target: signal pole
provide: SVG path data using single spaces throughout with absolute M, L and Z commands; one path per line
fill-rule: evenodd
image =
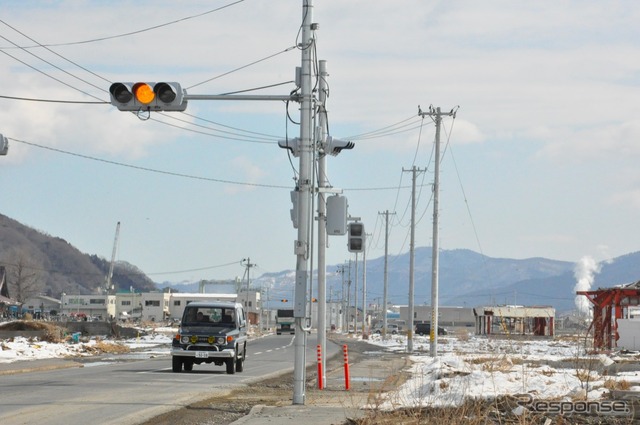
M 302 54 L 300 75 L 301 79 L 300 141 L 299 179 L 298 234 L 295 242 L 296 268 L 296 276 L 294 298 L 294 315 L 296 328 L 294 342 L 295 355 L 294 360 L 294 380 L 293 405 L 305 404 L 306 359 L 305 350 L 306 346 L 307 332 L 304 326 L 306 315 L 306 300 L 308 285 L 308 262 L 310 254 L 309 234 L 310 230 L 310 213 L 312 178 L 311 167 L 313 159 L 312 141 L 313 127 L 313 100 L 312 83 L 314 40 L 312 35 L 313 9 L 312 0 L 303 0 L 301 42 L 299 46 Z
M 355 308 L 354 315 L 355 313 L 354 326 L 354 335 L 357 336 L 358 332 L 358 252 L 356 252 L 355 255 L 355 274 L 354 272 L 355 279 L 354 300 Z
M 434 171 L 433 200 L 433 232 L 432 255 L 432 262 L 431 321 L 430 348 L 430 356 L 437 357 L 438 324 L 439 310 L 438 290 L 439 282 L 439 250 L 438 246 L 439 236 L 439 190 L 440 158 L 440 131 L 442 116 L 451 116 L 455 118 L 456 111 L 452 109 L 449 113 L 442 113 L 440 107 L 434 108 L 430 107 L 428 112 L 422 112 L 419 108 L 419 116 L 429 116 L 434 120 L 436 129 L 435 148 L 435 155 L 434 159 L 435 165 Z
M 349 330 L 351 322 L 350 314 L 351 308 L 351 282 L 352 284 L 351 275 L 351 259 L 349 259 L 348 262 L 348 279 L 347 283 L 348 287 L 347 292 L 347 333 L 349 333 Z
M 169 82 L 152 83 L 138 82 L 117 82 L 110 85 L 110 103 L 122 111 L 130 111 L 138 114 L 165 111 L 185 111 L 189 100 L 247 100 L 292 101 L 300 102 L 300 138 L 294 142 L 296 151 L 299 155 L 298 193 L 296 203 L 298 207 L 297 216 L 298 234 L 293 246 L 296 257 L 296 272 L 294 292 L 294 314 L 296 333 L 294 340 L 295 355 L 294 360 L 294 385 L 293 404 L 304 404 L 305 394 L 306 333 L 309 329 L 305 328 L 307 313 L 306 301 L 309 284 L 309 259 L 311 255 L 310 237 L 311 221 L 311 205 L 313 185 L 311 167 L 314 159 L 313 130 L 314 97 L 313 86 L 315 41 L 313 33 L 317 27 L 313 22 L 313 0 L 302 0 L 302 11 L 301 40 L 297 47 L 301 52 L 301 67 L 299 68 L 300 94 L 278 95 L 188 95 L 179 83 Z M 334 154 L 343 149 L 350 149 L 354 146 L 352 142 L 341 142 L 333 145 L 332 150 Z M 0 135 L 0 155 L 6 155 L 8 148 L 7 139 Z M 293 150 L 293 146 L 283 145 L 279 141 L 280 146 Z
M 327 133 L 327 113 L 326 109 L 327 83 L 326 79 L 328 75 L 326 68 L 326 61 L 320 59 L 319 64 L 319 122 L 320 132 L 319 143 L 323 148 L 321 153 L 318 158 L 319 189 L 318 192 L 318 326 L 317 330 L 318 334 L 318 341 L 321 348 L 321 368 L 323 375 L 325 374 L 326 365 L 326 255 L 327 234 L 326 199 L 326 193 L 322 191 L 328 184 L 326 166 L 326 153 L 324 149 L 326 143 Z M 323 389 L 326 382 L 326 375 L 318 382 L 323 382 Z

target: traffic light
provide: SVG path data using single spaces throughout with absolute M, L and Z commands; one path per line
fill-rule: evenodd
M 365 239 L 364 224 L 359 222 L 355 222 L 353 223 L 349 223 L 348 232 L 348 252 L 363 252 L 364 248 Z
M 8 143 L 8 139 L 1 134 L 0 135 L 0 155 L 7 155 L 8 151 L 9 144 Z
M 160 82 L 156 83 L 146 82 L 116 82 L 111 85 L 109 89 L 111 100 L 111 104 L 117 107 L 121 111 L 184 111 L 187 106 L 187 101 L 184 97 L 184 92 L 179 83 L 173 82 Z
M 298 227 L 298 208 L 299 196 L 299 192 L 298 190 L 294 190 L 290 192 L 291 201 L 292 203 L 292 207 L 290 210 L 290 215 L 293 225 L 293 226 L 296 230 Z
M 317 298 L 313 297 L 312 299 L 312 303 L 317 303 Z
M 335 156 L 339 154 L 343 149 L 354 149 L 355 143 L 338 139 L 332 138 L 334 137 L 328 136 L 325 143 L 324 150 L 325 154 L 327 154 Z
M 281 299 L 281 302 L 285 303 L 288 302 L 288 299 Z
M 299 157 L 300 153 L 300 139 L 296 137 L 296 138 L 289 139 L 283 140 L 279 140 L 278 143 L 279 147 L 286 149 L 287 149 L 291 152 L 294 157 Z

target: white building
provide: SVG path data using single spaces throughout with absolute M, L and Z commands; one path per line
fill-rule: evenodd
M 107 313 L 108 299 L 109 295 L 72 295 L 63 293 L 61 298 L 60 307 L 60 314 L 64 316 L 96 317 L 100 317 L 104 319 L 108 317 Z
M 57 308 L 61 315 L 72 317 L 77 316 L 81 318 L 100 318 L 133 319 L 145 321 L 163 321 L 169 319 L 180 319 L 186 305 L 194 301 L 224 301 L 239 302 L 246 306 L 247 315 L 251 320 L 251 324 L 257 324 L 261 311 L 261 299 L 259 291 L 251 291 L 239 294 L 190 293 L 148 292 L 143 293 L 137 292 L 124 292 L 113 295 L 71 295 L 63 293 Z
M 48 317 L 52 312 L 59 313 L 61 305 L 61 301 L 57 299 L 44 295 L 34 295 L 25 300 L 22 306 L 22 312 L 28 312 L 35 315 L 40 315 L 44 317 Z

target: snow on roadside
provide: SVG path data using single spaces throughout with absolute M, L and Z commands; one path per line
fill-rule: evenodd
M 386 394 L 386 399 L 378 408 L 388 410 L 404 407 L 443 406 L 456 406 L 468 399 L 490 399 L 501 396 L 519 394 L 528 394 L 537 399 L 584 400 L 597 400 L 609 395 L 612 382 L 623 381 L 632 388 L 640 388 L 640 372 L 603 376 L 599 372 L 614 363 L 614 359 L 606 355 L 588 355 L 583 345 L 584 341 L 569 341 L 562 339 L 536 339 L 527 340 L 493 339 L 471 335 L 461 338 L 450 336 L 438 338 L 438 357 L 430 357 L 430 343 L 428 337 L 414 337 L 414 352 L 409 357 L 412 363 L 410 370 L 411 378 L 398 389 Z M 396 352 L 406 352 L 406 337 L 395 335 L 384 342 L 378 335 L 370 337 L 368 342 Z
M 168 347 L 171 343 L 171 337 L 164 333 L 153 333 L 134 338 L 123 340 L 116 340 L 93 338 L 85 342 L 71 343 L 73 342 L 52 343 L 41 341 L 35 338 L 16 337 L 4 340 L 0 340 L 0 363 L 9 363 L 24 360 L 47 359 L 53 358 L 76 357 L 84 357 L 93 356 L 97 353 L 95 347 L 99 340 L 102 344 L 107 343 L 124 345 L 132 350 L 147 349 L 157 347 Z

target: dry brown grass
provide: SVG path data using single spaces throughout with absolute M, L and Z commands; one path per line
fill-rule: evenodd
M 516 399 L 510 397 L 502 397 L 493 401 L 481 400 L 469 400 L 459 407 L 430 407 L 401 409 L 390 412 L 372 411 L 367 417 L 357 420 L 357 425 L 431 425 L 454 424 L 475 425 L 498 424 L 507 424 L 530 425 L 541 423 L 537 417 L 529 412 L 525 412 L 519 416 L 511 412 L 517 407 Z
M 622 379 L 623 380 L 607 379 L 604 383 L 604 388 L 611 390 L 629 390 L 631 386 L 631 384 L 629 381 Z
M 25 320 L 16 321 L 10 322 L 0 325 L 0 330 L 9 331 L 44 331 L 44 335 L 41 339 L 44 341 L 49 342 L 56 343 L 64 341 L 64 336 L 66 329 L 49 322 Z
M 111 354 L 125 354 L 130 352 L 130 348 L 122 344 L 118 343 L 111 343 L 97 340 L 95 344 L 85 346 L 85 350 L 98 354 L 104 353 Z

